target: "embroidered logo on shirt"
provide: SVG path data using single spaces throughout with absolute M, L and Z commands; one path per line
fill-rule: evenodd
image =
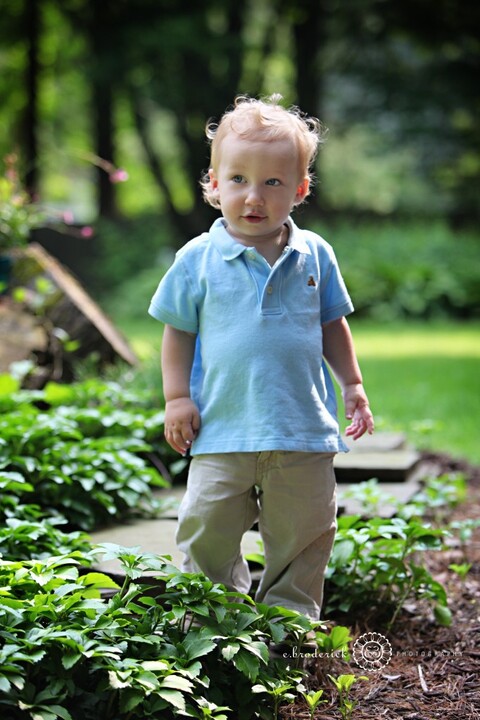
M 316 283 L 314 277 L 311 275 L 309 275 L 307 283 L 308 286 L 316 287 Z

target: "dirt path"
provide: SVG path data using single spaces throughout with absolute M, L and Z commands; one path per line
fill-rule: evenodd
M 378 671 L 364 670 L 353 659 L 349 663 L 336 659 L 326 661 L 320 657 L 308 662 L 308 686 L 313 689 L 324 688 L 324 697 L 328 702 L 320 706 L 313 717 L 318 720 L 342 718 L 338 708 L 338 696 L 327 674 L 337 676 L 342 673 L 369 676 L 368 682 L 358 681 L 351 690 L 350 698 L 358 702 L 351 720 L 396 720 L 400 718 L 407 720 L 480 720 L 480 527 L 464 549 L 455 541 L 446 551 L 426 553 L 426 560 L 429 571 L 446 587 L 453 618 L 452 626 L 445 628 L 435 624 L 430 609 L 418 603 L 409 604 L 399 617 L 394 627 L 387 632 L 376 626 L 374 621 L 359 618 L 347 624 L 351 627 L 354 640 L 367 633 L 375 632 L 385 638 L 385 658 L 391 653 L 391 660 Z M 444 471 L 464 471 L 468 479 L 468 500 L 452 512 L 450 519 L 480 518 L 480 470 L 438 454 L 435 459 L 441 462 Z M 304 704 L 297 703 L 281 709 L 281 720 L 307 720 L 311 715 Z M 472 566 L 464 581 L 448 567 L 451 563 L 470 562 Z

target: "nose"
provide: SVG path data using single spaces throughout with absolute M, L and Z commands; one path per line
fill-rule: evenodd
M 263 204 L 263 196 L 261 192 L 259 187 L 255 185 L 251 185 L 248 189 L 247 195 L 245 201 L 246 204 L 250 206 L 257 206 Z

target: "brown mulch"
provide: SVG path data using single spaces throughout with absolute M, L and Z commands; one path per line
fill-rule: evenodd
M 315 720 L 335 720 L 341 718 L 337 692 L 327 675 L 351 674 L 368 676 L 368 681 L 357 680 L 350 693 L 350 699 L 357 703 L 352 715 L 352 720 L 396 720 L 400 718 L 407 720 L 480 720 L 480 528 L 477 528 L 466 548 L 454 539 L 444 551 L 425 553 L 426 564 L 430 573 L 446 587 L 453 620 L 450 627 L 442 627 L 435 623 L 431 609 L 419 603 L 411 603 L 406 606 L 391 629 L 387 631 L 375 623 L 375 618 L 356 618 L 351 622 L 337 621 L 349 626 L 354 640 L 368 632 L 380 633 L 391 645 L 391 660 L 376 671 L 362 669 L 352 658 L 348 662 L 338 658 L 316 658 L 303 661 L 308 672 L 306 684 L 310 690 L 324 689 L 323 699 L 327 702 L 319 706 L 314 715 Z M 468 494 L 466 502 L 454 509 L 448 519 L 457 520 L 480 517 L 480 468 L 444 455 L 433 454 L 428 457 L 438 466 L 441 472 L 464 472 L 468 482 Z M 310 714 L 304 702 L 281 707 L 280 716 L 281 720 L 309 720 Z M 448 568 L 450 564 L 471 563 L 472 567 L 464 580 Z

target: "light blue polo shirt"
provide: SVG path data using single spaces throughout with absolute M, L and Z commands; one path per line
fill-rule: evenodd
M 191 451 L 192 455 L 215 453 L 272 451 L 334 452 L 347 450 L 339 434 L 333 385 L 322 357 L 322 325 L 353 312 L 353 306 L 342 278 L 331 246 L 315 233 L 299 229 L 290 218 L 288 246 L 272 268 L 258 251 L 238 242 L 226 231 L 224 218 L 218 218 L 207 232 L 187 243 L 177 254 L 174 262 L 163 278 L 151 301 L 149 312 L 153 317 L 180 330 L 198 334 L 191 378 L 191 397 L 199 407 L 202 425 Z

